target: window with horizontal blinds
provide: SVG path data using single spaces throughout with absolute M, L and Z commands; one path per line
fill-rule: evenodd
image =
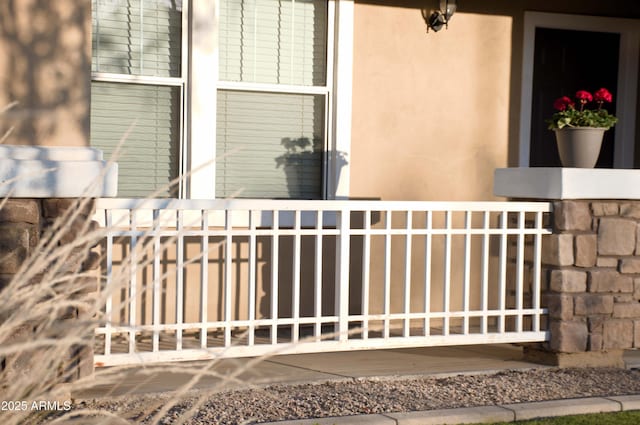
M 221 0 L 220 5 L 219 28 L 219 81 L 237 83 L 234 90 L 226 89 L 223 83 L 217 93 L 216 176 L 216 196 L 317 199 L 323 196 L 323 167 L 326 142 L 327 64 L 328 0 Z M 243 87 L 243 83 L 257 83 L 263 86 L 262 90 L 252 86 Z M 272 85 L 288 87 L 284 90 L 268 90 Z
M 217 128 L 216 147 L 218 159 L 216 163 L 216 194 L 220 197 L 280 198 L 317 199 L 321 197 L 324 138 L 324 95 L 242 92 L 219 90 L 217 100 Z
M 92 50 L 92 71 L 97 72 L 133 75 L 146 75 L 160 77 L 180 77 L 182 1 L 168 0 L 92 0 L 92 19 L 93 27 Z
M 326 80 L 327 28 L 328 0 L 224 0 L 220 2 L 219 36 L 220 58 L 220 80 L 233 81 L 312 86 L 324 85 Z
M 180 157 L 183 84 L 181 59 L 182 53 L 182 0 L 92 0 L 92 68 L 93 74 L 91 108 L 91 145 L 103 150 L 107 157 L 113 153 L 131 125 L 131 131 L 125 139 L 118 157 L 119 173 L 118 197 L 145 197 L 159 190 L 160 196 L 175 196 L 177 192 L 168 188 L 169 182 L 178 176 Z M 130 77 L 135 75 L 135 81 L 142 84 L 134 84 Z
M 145 197 L 160 189 L 160 196 L 168 196 L 176 194 L 167 185 L 177 177 L 177 170 L 180 123 L 179 116 L 180 89 L 176 87 L 169 87 L 135 84 L 93 82 L 91 93 L 91 140 L 92 146 L 103 150 L 107 158 L 111 157 L 121 140 L 123 140 L 119 154 L 115 158 L 119 166 L 119 174 L 118 197 Z

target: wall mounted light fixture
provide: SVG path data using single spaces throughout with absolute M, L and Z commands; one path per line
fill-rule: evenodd
M 427 33 L 430 29 L 436 32 L 440 31 L 443 27 L 448 28 L 448 24 L 452 16 L 456 12 L 457 6 L 457 0 L 440 0 L 440 9 L 436 10 L 432 10 L 422 9 L 422 15 L 427 25 Z

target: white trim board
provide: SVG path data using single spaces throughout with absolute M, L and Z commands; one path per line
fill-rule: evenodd
M 494 195 L 511 198 L 540 199 L 550 200 L 571 199 L 640 199 L 640 170 L 571 168 L 551 167 L 523 167 L 519 168 L 499 168 L 494 171 Z
M 8 146 L 0 146 L 0 197 L 35 198 L 115 197 L 117 193 L 117 164 L 102 160 L 102 151 L 94 148 L 82 147 Z
M 616 104 L 616 116 L 620 119 L 615 131 L 614 168 L 633 168 L 636 112 L 638 81 L 638 63 L 640 51 L 640 25 L 638 20 L 618 18 L 534 12 L 525 12 L 524 22 L 520 120 L 519 139 L 519 167 L 529 167 L 531 112 L 535 38 L 535 28 L 548 28 L 572 30 L 616 33 L 620 35 L 620 47 L 618 69 L 618 84 Z

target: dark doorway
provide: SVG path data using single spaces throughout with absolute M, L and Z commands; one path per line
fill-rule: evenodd
M 617 83 L 620 34 L 610 33 L 540 28 L 536 28 L 535 37 L 534 65 L 532 101 L 530 157 L 529 163 L 531 167 L 538 166 L 553 167 L 561 165 L 556 145 L 554 133 L 548 129 L 545 120 L 550 118 L 554 112 L 553 105 L 554 100 L 564 95 L 571 97 L 579 90 L 586 90 L 592 93 L 602 87 L 606 88 L 614 95 L 614 102 L 606 106 L 609 112 L 615 115 L 615 100 L 617 96 Z M 614 148 L 614 128 L 606 132 L 601 151 L 596 167 L 603 168 L 613 168 Z

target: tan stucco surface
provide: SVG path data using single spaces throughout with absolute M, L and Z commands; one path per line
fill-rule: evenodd
M 89 126 L 90 71 L 91 45 L 91 0 L 59 0 L 51 1 L 21 0 L 3 0 L 0 4 L 0 110 L 13 103 L 13 107 L 0 114 L 0 137 L 10 132 L 3 142 L 9 144 L 51 146 L 88 146 Z
M 355 14 L 354 68 L 351 190 L 352 196 L 376 196 L 385 199 L 420 200 L 469 200 L 492 199 L 491 187 L 493 168 L 507 166 L 509 86 L 510 82 L 511 17 L 460 13 L 455 15 L 448 30 L 428 34 L 419 9 L 361 4 L 356 4 Z

